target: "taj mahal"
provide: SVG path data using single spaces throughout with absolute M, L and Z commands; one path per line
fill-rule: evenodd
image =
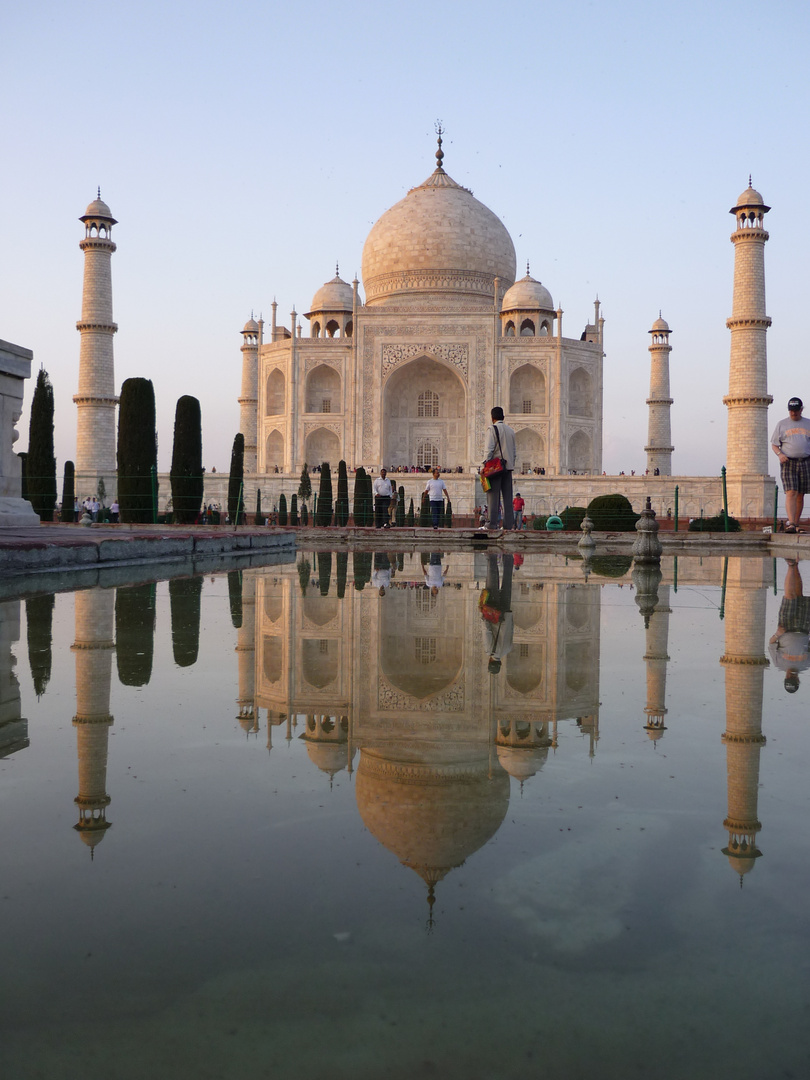
M 261 488 L 265 505 L 296 488 L 302 466 L 345 460 L 349 468 L 394 469 L 408 499 L 421 491 L 420 471 L 437 465 L 453 474 L 454 509 L 469 514 L 481 497 L 477 478 L 491 406 L 501 404 L 518 441 L 516 473 L 529 513 L 547 513 L 616 490 L 616 478 L 602 475 L 604 319 L 596 298 L 592 320 L 565 335 L 562 308 L 530 270 L 518 280 L 514 242 L 499 217 L 446 172 L 440 131 L 434 172 L 375 221 L 362 253 L 362 284 L 336 276 L 315 290 L 309 310 L 283 325 L 273 300 L 270 325 L 251 316 L 241 332 L 241 383 L 238 394 L 239 430 L 244 435 L 247 490 Z M 774 480 L 768 475 L 767 370 L 764 259 L 766 204 L 750 182 L 733 206 L 735 261 L 728 396 L 727 475 L 729 512 L 740 517 L 764 517 L 773 510 Z M 78 394 L 77 489 L 94 485 L 102 475 L 108 492 L 115 488 L 115 408 L 111 263 L 113 216 L 99 195 L 83 215 L 85 267 Z M 649 331 L 650 374 L 645 476 L 622 477 L 622 490 L 639 510 L 648 496 L 659 515 L 669 510 L 677 482 L 685 515 L 720 510 L 720 477 L 681 477 L 673 467 L 669 371 L 671 327 L 659 315 Z M 223 498 L 225 477 L 206 476 L 206 499 Z

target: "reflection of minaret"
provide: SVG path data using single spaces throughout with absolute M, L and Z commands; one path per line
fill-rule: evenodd
M 756 836 L 762 827 L 757 817 L 759 765 L 760 753 L 766 742 L 761 730 L 764 670 L 769 664 L 764 654 L 766 591 L 756 583 L 743 583 L 738 579 L 746 572 L 744 559 L 730 560 L 728 578 L 737 577 L 736 581 L 727 580 L 725 611 L 725 653 L 721 659 L 725 669 L 726 711 L 726 730 L 723 735 L 727 758 L 728 814 L 723 826 L 728 830 L 728 846 L 722 850 L 734 870 L 742 876 L 752 868 L 754 859 L 762 855 L 756 845 Z M 750 560 L 761 573 L 760 560 Z
M 236 651 L 238 656 L 238 679 L 239 695 L 237 700 L 238 710 L 237 718 L 245 732 L 258 732 L 258 710 L 255 704 L 255 630 L 256 576 L 245 572 L 242 576 L 242 589 L 241 593 L 242 609 L 241 625 L 238 630 Z
M 249 474 L 255 473 L 257 468 L 257 417 L 258 395 L 258 357 L 260 325 L 251 317 L 243 329 L 241 394 L 238 400 L 240 407 L 240 430 L 245 438 L 244 455 L 244 473 Z
M 644 711 L 647 718 L 645 729 L 651 739 L 656 740 L 661 737 L 665 729 L 664 718 L 667 712 L 665 705 L 667 664 L 670 658 L 667 654 L 669 617 L 671 613 L 669 602 L 669 585 L 661 585 L 658 591 L 658 603 L 649 618 L 646 630 L 646 649 L 644 657 L 646 667 L 647 685 L 647 699 Z
M 96 478 L 104 476 L 108 494 L 116 489 L 116 455 L 115 411 L 118 400 L 115 394 L 113 340 L 117 327 L 113 320 L 111 270 L 111 256 L 117 248 L 111 237 L 112 226 L 117 223 L 99 194 L 80 219 L 85 225 L 85 238 L 79 245 L 84 254 L 84 273 L 81 320 L 76 324 L 81 336 L 78 392 L 74 397 L 78 412 L 76 472 L 77 493 L 84 489 L 94 491 Z
M 349 738 L 349 716 L 343 715 L 309 714 L 307 718 L 305 732 L 299 737 L 306 741 L 308 756 L 319 769 L 329 775 L 331 788 L 334 776 L 340 771 L 348 767 L 349 773 L 353 771 L 352 764 L 355 751 L 351 746 Z
M 74 827 L 92 851 L 111 823 L 106 820 L 106 809 L 111 801 L 105 790 L 109 731 L 114 719 L 109 713 L 112 660 L 114 650 L 113 629 L 115 591 L 96 588 L 75 593 L 75 641 L 72 647 L 76 663 L 76 714 L 72 721 L 76 728 L 79 772 L 79 793 L 75 800 L 79 810 L 79 821 Z
M 671 349 L 669 342 L 670 327 L 660 315 L 649 332 L 652 336 L 650 347 L 651 363 L 650 395 L 646 402 L 649 408 L 648 425 L 648 444 L 645 448 L 647 456 L 647 467 L 651 475 L 657 467 L 660 475 L 667 476 L 671 475 L 671 457 L 673 450 L 671 443 L 671 427 L 670 412 L 673 401 L 670 395 L 669 360 Z

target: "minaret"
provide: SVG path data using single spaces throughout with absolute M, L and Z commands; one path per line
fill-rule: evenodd
M 671 463 L 672 447 L 670 411 L 673 400 L 670 396 L 669 363 L 670 346 L 669 342 L 670 328 L 660 315 L 650 330 L 651 342 L 649 349 L 651 360 L 650 393 L 647 403 L 649 408 L 648 431 L 648 445 L 644 448 L 647 455 L 647 469 L 652 476 L 658 468 L 658 475 L 672 476 Z
M 243 342 L 241 350 L 243 356 L 241 394 L 238 400 L 240 407 L 240 430 L 245 439 L 244 454 L 244 470 L 246 474 L 254 474 L 257 469 L 257 439 L 258 371 L 259 325 L 252 316 L 242 330 Z
M 111 497 L 117 488 L 116 465 L 116 433 L 115 412 L 118 399 L 115 394 L 113 338 L 118 326 L 113 322 L 112 305 L 111 256 L 117 247 L 111 239 L 112 226 L 118 223 L 103 200 L 99 197 L 89 205 L 80 220 L 85 223 L 85 238 L 79 245 L 85 256 L 81 320 L 76 324 L 81 336 L 78 392 L 74 397 L 78 410 L 76 463 L 76 491 L 78 496 L 96 493 L 99 478 L 104 478 L 107 495 Z
M 769 512 L 773 496 L 773 483 L 768 476 L 768 446 L 767 409 L 773 398 L 767 393 L 767 360 L 766 334 L 771 322 L 765 311 L 764 246 L 770 236 L 764 227 L 764 215 L 770 210 L 750 184 L 730 211 L 736 218 L 736 229 L 730 238 L 735 247 L 733 302 L 732 317 L 726 321 L 731 334 L 728 394 L 723 400 L 728 409 L 727 448 L 726 461 L 729 512 L 734 516 L 759 517 Z
M 106 809 L 111 800 L 106 791 L 106 778 L 109 729 L 113 722 L 110 712 L 110 700 L 112 657 L 114 652 L 113 627 L 115 590 L 94 588 L 75 592 L 75 641 L 72 647 L 75 656 L 76 678 L 76 714 L 72 721 L 76 728 L 79 772 L 79 793 L 75 800 L 79 810 L 79 821 L 74 827 L 92 851 L 112 824 L 106 820 Z
M 762 732 L 762 714 L 764 671 L 770 665 L 764 654 L 766 603 L 766 590 L 764 586 L 764 560 L 729 559 L 725 608 L 725 652 L 720 662 L 725 668 L 726 729 L 722 737 L 726 746 L 728 814 L 723 824 L 728 832 L 728 846 L 722 849 L 734 871 L 742 878 L 753 866 L 755 859 L 761 855 L 756 842 L 761 825 L 758 819 L 759 756 L 766 740 Z

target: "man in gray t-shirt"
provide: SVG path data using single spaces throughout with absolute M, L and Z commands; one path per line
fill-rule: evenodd
M 799 528 L 804 502 L 804 496 L 810 489 L 810 421 L 802 417 L 803 403 L 798 397 L 792 397 L 788 403 L 789 416 L 778 423 L 771 438 L 772 447 L 780 462 L 782 481 L 785 493 L 787 523 L 785 531 L 795 533 L 803 530 Z

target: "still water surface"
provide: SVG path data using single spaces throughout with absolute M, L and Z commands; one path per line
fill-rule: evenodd
M 396 1078 L 664 1078 L 766 1080 L 810 1074 L 808 972 L 810 674 L 803 678 L 800 634 L 769 647 L 782 622 L 785 566 L 768 560 L 683 559 L 662 564 L 663 578 L 632 576 L 614 562 L 585 579 L 581 564 L 550 556 L 422 555 L 320 554 L 283 567 L 2 603 L 0 749 L 0 1074 L 6 1080 L 37 1078 Z M 799 668 L 799 690 L 785 692 L 785 666 Z

